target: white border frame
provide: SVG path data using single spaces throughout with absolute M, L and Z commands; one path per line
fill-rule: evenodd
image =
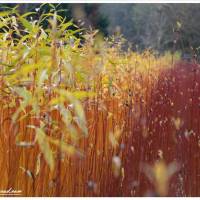
M 0 0 L 0 3 L 122 3 L 120 4 L 125 3 L 200 3 L 200 0 Z
M 44 3 L 77 3 L 116 3 L 120 4 L 127 3 L 149 3 L 147 4 L 156 3 L 200 3 L 200 0 L 0 0 L 0 4 L 3 3 L 41 3 L 39 4 Z M 72 198 L 78 200 L 88 199 L 88 197 L 60 197 L 62 198 L 54 197 L 0 197 L 1 200 L 1 198 L 5 199 L 12 200 L 21 199 L 19 200 L 26 199 L 60 199 L 58 200 Z M 145 199 L 157 200 L 160 199 L 168 200 L 169 197 L 145 197 Z M 134 200 L 132 199 L 140 200 L 144 197 L 125 197 L 125 199 Z M 115 199 L 117 198 L 115 197 L 103 197 L 103 199 L 109 200 L 111 199 Z M 187 197 L 187 199 L 199 199 L 199 197 Z M 102 199 L 102 197 L 92 197 L 89 199 L 97 199 L 101 198 Z M 176 199 L 186 199 L 186 197 L 176 197 Z M 116 199 L 121 200 L 124 200 L 124 197 L 119 197 Z M 175 197 L 172 198 L 175 199 Z

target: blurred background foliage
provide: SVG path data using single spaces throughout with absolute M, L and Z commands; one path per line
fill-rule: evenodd
M 179 50 L 183 52 L 192 52 L 197 54 L 200 46 L 200 4 L 125 4 L 54 4 L 59 15 L 65 16 L 67 20 L 73 19 L 79 26 L 88 29 L 97 29 L 106 36 L 122 34 L 132 46 L 133 49 L 142 50 L 146 48 L 150 48 L 156 50 L 161 53 L 165 51 L 175 51 Z M 52 8 L 50 5 L 45 5 L 39 10 L 36 9 L 42 5 L 38 4 L 19 4 L 18 10 L 22 13 L 24 13 L 37 10 L 38 11 L 38 15 L 43 12 L 49 12 Z M 13 7 L 17 4 L 1 4 L 1 11 L 5 6 L 9 7 Z

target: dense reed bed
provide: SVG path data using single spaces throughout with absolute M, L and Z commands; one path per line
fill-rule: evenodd
M 30 13 L 21 16 L 14 10 L 7 12 L 1 13 L 2 30 L 0 34 L 0 134 L 0 174 L 1 178 L 0 189 L 5 190 L 11 188 L 22 191 L 21 196 L 144 196 L 148 190 L 154 195 L 167 196 L 165 195 L 188 196 L 200 195 L 198 189 L 199 181 L 199 163 L 197 156 L 199 152 L 198 119 L 196 112 L 198 105 L 192 101 L 198 101 L 198 66 L 185 63 L 174 64 L 179 56 L 167 54 L 159 57 L 149 50 L 139 53 L 129 50 L 124 53 L 121 49 L 123 41 L 121 37 L 106 39 L 96 32 L 82 34 L 80 29 L 71 22 L 67 22 L 55 13 L 44 14 L 36 21 L 26 20 Z M 44 28 L 40 22 L 47 20 L 48 28 Z M 168 191 L 168 184 L 172 182 L 170 186 Z M 181 153 L 187 149 L 187 153 Z M 196 183 L 196 187 L 191 186 Z
M 164 159 L 169 169 L 173 162 L 179 163 L 178 170 L 171 179 L 168 192 L 168 196 L 199 196 L 200 192 L 199 188 L 200 180 L 199 175 L 200 171 L 199 160 L 200 151 L 199 140 L 199 87 L 200 82 L 199 75 L 199 65 L 195 63 L 179 62 L 172 68 L 161 72 L 158 79 L 156 87 L 152 91 L 150 101 L 148 101 L 148 109 L 146 117 L 149 135 L 145 140 L 141 135 L 141 130 L 133 128 L 131 139 L 128 142 L 128 146 L 133 146 L 137 150 L 131 154 L 131 150 L 125 156 L 125 171 L 127 171 L 127 177 L 125 178 L 124 189 L 127 196 L 131 195 L 131 190 L 126 187 L 136 180 L 135 192 L 136 196 L 139 196 L 147 191 L 147 195 L 155 195 L 155 187 L 150 187 L 149 183 L 153 186 L 159 186 L 153 183 L 143 174 L 140 173 L 140 163 L 142 162 L 154 164 L 156 160 Z M 163 178 L 165 173 L 163 172 L 161 176 Z

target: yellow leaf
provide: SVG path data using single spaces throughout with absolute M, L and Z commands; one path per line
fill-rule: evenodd
M 173 174 L 179 170 L 180 168 L 180 166 L 175 162 L 170 163 L 167 167 L 166 163 L 162 160 L 158 161 L 157 160 L 153 166 L 151 166 L 147 165 L 149 164 L 144 164 L 144 168 L 142 168 L 144 172 L 151 182 L 154 184 L 156 192 L 161 196 L 166 196 L 168 193 L 169 182 Z
M 174 118 L 173 116 L 172 121 L 177 131 L 178 130 L 181 128 L 181 127 L 183 123 L 183 121 L 179 118 Z
M 36 166 L 35 175 L 36 177 L 39 173 L 41 165 L 41 153 L 39 153 L 37 157 Z
M 118 142 L 122 133 L 122 129 L 121 129 L 117 126 L 116 126 L 113 134 L 112 132 L 110 133 L 109 134 L 109 140 L 111 144 L 114 148 L 118 146 L 120 144 Z
M 71 156 L 76 154 L 77 155 L 82 155 L 82 153 L 75 148 L 75 146 L 68 144 L 62 140 L 54 139 L 50 137 L 48 137 L 48 141 L 53 144 L 59 147 L 60 147 L 61 151 L 65 152 L 69 155 Z

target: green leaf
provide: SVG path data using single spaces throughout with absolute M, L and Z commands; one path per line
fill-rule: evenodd
M 33 28 L 32 24 L 27 20 L 25 18 L 21 17 L 19 19 L 22 24 L 24 27 L 25 28 L 30 32 L 32 32 Z
M 67 71 L 65 72 L 69 72 L 71 75 L 73 72 L 73 65 L 72 67 L 71 63 L 67 62 L 64 60 L 63 61 L 64 65 L 63 65 L 65 70 Z
M 0 28 L 4 27 L 9 28 L 6 23 L 0 21 Z
M 0 16 L 3 17 L 10 15 L 12 12 L 13 11 L 2 11 L 1 13 L 0 11 Z
M 24 106 L 27 106 L 30 101 L 32 98 L 32 93 L 29 91 L 24 87 L 14 87 L 14 91 L 18 94 L 18 96 L 23 98 Z
M 23 18 L 24 18 L 31 15 L 38 14 L 35 12 L 28 12 L 20 16 Z
M 54 160 L 53 153 L 51 149 L 46 135 L 42 128 L 37 128 L 36 131 L 36 141 L 38 142 L 40 149 L 43 154 L 46 161 L 49 166 L 51 171 L 53 171 L 55 166 Z
M 73 22 L 71 21 L 68 22 L 64 24 L 62 24 L 60 31 L 63 32 L 64 31 L 71 26 L 73 26 Z
M 75 74 L 77 80 L 81 82 L 85 82 L 87 78 L 85 73 L 79 71 L 78 70 Z
M 72 117 L 71 112 L 62 105 L 60 105 L 60 112 L 62 116 L 62 119 L 66 126 L 67 128 L 69 126 L 72 121 Z
M 75 97 L 72 92 L 67 91 L 63 89 L 58 89 L 60 90 L 56 90 L 60 95 L 61 98 L 65 98 L 73 105 L 75 113 L 77 117 L 76 122 L 79 127 L 80 127 L 86 137 L 88 134 L 87 126 L 84 110 L 80 101 L 76 98 Z
M 38 48 L 38 52 L 39 52 L 41 56 L 50 56 L 51 55 L 51 51 L 50 47 L 43 47 L 39 49 Z
M 75 113 L 77 117 L 77 118 L 76 122 L 83 132 L 86 137 L 88 135 L 88 131 L 86 125 L 86 120 L 85 115 L 81 102 L 75 98 L 72 94 L 68 93 L 68 98 L 74 106 Z
M 95 93 L 94 92 L 80 91 L 74 91 L 76 92 L 72 92 L 73 96 L 78 99 L 80 100 L 85 98 L 94 97 L 95 95 Z
M 14 124 L 16 121 L 19 115 L 22 110 L 20 106 L 14 113 L 12 116 L 12 123 Z
M 37 65 L 33 64 L 25 64 L 21 66 L 20 69 L 19 69 L 16 71 L 12 71 L 12 73 L 7 77 L 7 81 L 10 82 L 12 82 L 16 80 L 16 79 L 23 78 L 27 78 L 27 76 L 31 73 L 36 69 L 37 69 Z M 25 53 L 25 56 L 29 53 L 28 51 L 26 55 Z
M 45 69 L 41 71 L 39 75 L 38 86 L 39 87 L 41 87 L 43 85 L 44 81 L 48 79 L 47 69 Z

